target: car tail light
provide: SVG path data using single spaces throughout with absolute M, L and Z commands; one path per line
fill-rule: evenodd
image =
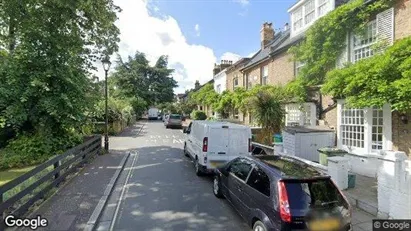
M 291 216 L 290 211 L 288 198 L 287 193 L 284 182 L 283 181 L 279 181 L 278 183 L 279 199 L 280 215 L 281 219 L 285 222 L 291 222 Z
M 248 140 L 248 152 L 252 152 L 252 145 L 250 137 Z
M 202 150 L 203 152 L 207 152 L 208 148 L 208 137 L 204 137 L 203 141 L 203 145 Z

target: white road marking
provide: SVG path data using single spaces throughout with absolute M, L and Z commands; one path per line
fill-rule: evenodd
M 173 139 L 173 143 L 180 143 L 180 141 L 175 139 Z
M 119 212 L 120 206 L 123 200 L 123 199 L 126 189 L 128 189 L 128 182 L 131 175 L 133 171 L 130 169 L 128 173 L 124 184 L 123 185 L 122 191 L 118 202 L 116 208 L 114 215 L 114 216 L 111 223 L 110 228 L 109 230 L 112 231 L 114 230 L 114 226 L 116 222 L 117 217 Z M 134 154 L 134 158 L 131 167 L 135 167 L 134 166 L 138 158 L 138 152 L 135 152 Z

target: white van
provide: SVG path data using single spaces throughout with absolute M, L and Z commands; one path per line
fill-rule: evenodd
M 226 122 L 196 120 L 191 122 L 189 126 L 182 131 L 187 134 L 184 146 L 184 155 L 191 157 L 195 165 L 195 170 L 197 175 L 201 175 L 203 173 L 212 173 L 215 168 L 239 156 L 251 155 L 251 136 L 252 138 L 251 128 L 242 125 Z
M 159 109 L 154 107 L 150 108 L 149 107 L 148 114 L 148 119 L 150 120 L 155 119 L 153 120 L 157 120 L 159 115 Z

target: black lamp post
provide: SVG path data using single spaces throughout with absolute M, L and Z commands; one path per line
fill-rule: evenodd
M 108 129 L 108 85 L 107 83 L 108 71 L 110 67 L 111 63 L 108 57 L 102 61 L 102 62 L 105 73 L 105 131 L 104 144 L 104 148 L 107 152 L 109 150 L 109 146 Z

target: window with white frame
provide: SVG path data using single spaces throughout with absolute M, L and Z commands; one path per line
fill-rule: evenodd
M 300 125 L 300 122 L 301 112 L 299 109 L 299 105 L 293 104 L 289 104 L 291 105 L 286 105 L 286 126 L 291 126 Z
M 350 108 L 346 107 L 344 103 L 339 103 L 339 112 L 338 116 L 339 124 L 339 147 L 356 154 L 365 154 L 379 151 L 380 150 L 387 150 L 391 149 L 391 112 L 390 108 L 387 104 L 382 108 L 364 108 L 366 109 Z
M 342 145 L 345 145 L 351 147 L 364 148 L 364 110 L 360 109 L 356 109 L 346 108 L 345 109 L 344 104 L 341 109 L 341 127 L 340 125 L 341 133 L 341 137 Z
M 286 126 L 293 126 L 297 125 L 304 126 L 311 126 L 316 124 L 316 108 L 314 103 L 304 103 L 303 105 L 297 104 L 288 104 L 285 106 L 286 116 Z
M 301 69 L 305 64 L 304 62 L 296 61 L 295 66 L 295 76 L 297 76 Z
M 377 108 L 373 108 L 372 111 L 373 115 L 372 116 L 372 130 L 371 149 L 374 150 L 379 150 L 383 149 L 383 110 Z
M 315 0 L 310 0 L 305 3 L 304 8 L 305 21 L 305 25 L 307 25 L 314 21 L 315 17 Z
M 352 62 L 354 63 L 362 59 L 370 57 L 374 55 L 374 52 L 372 48 L 372 45 L 374 45 L 377 39 L 377 27 L 375 19 L 374 21 L 370 22 L 365 29 L 365 31 L 360 35 L 353 35 L 352 38 Z
M 296 31 L 300 29 L 301 27 L 302 29 L 303 23 L 303 15 L 302 8 L 301 8 L 297 10 L 293 13 L 293 30 Z
M 262 76 L 261 81 L 262 81 L 261 83 L 262 85 L 266 85 L 267 84 L 268 74 L 268 65 L 267 65 L 263 67 L 262 66 L 261 71 Z
M 318 17 L 320 17 L 324 15 L 329 11 L 330 1 L 331 0 L 318 0 Z
M 221 93 L 221 84 L 218 84 L 216 87 L 216 91 L 217 93 Z

